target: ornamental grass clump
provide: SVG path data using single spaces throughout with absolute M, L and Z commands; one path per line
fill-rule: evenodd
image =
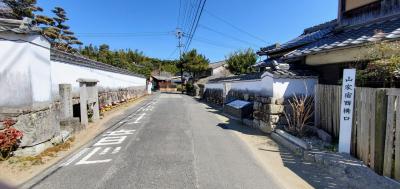
M 305 136 L 309 130 L 309 127 L 313 125 L 311 119 L 313 115 L 314 111 L 313 106 L 314 102 L 314 98 L 311 96 L 304 95 L 300 96 L 294 95 L 294 97 L 290 100 L 289 101 L 289 107 L 284 109 L 284 114 L 287 121 L 287 125 L 285 126 L 285 130 L 294 135 L 301 137 Z
M 16 122 L 11 119 L 7 119 L 3 121 L 4 128 L 0 133 L 0 160 L 5 160 L 9 158 L 12 153 L 18 146 L 23 136 L 22 132 L 12 127 Z

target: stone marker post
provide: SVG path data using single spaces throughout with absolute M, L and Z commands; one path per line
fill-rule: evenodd
M 99 108 L 98 95 L 98 91 L 97 86 L 98 80 L 90 79 L 78 79 L 77 82 L 79 82 L 80 86 L 80 106 L 81 120 L 81 124 L 87 126 L 89 122 L 88 113 L 88 108 L 90 108 L 89 110 L 93 111 L 92 120 L 93 121 L 95 121 L 99 119 Z
M 61 120 L 65 120 L 69 119 L 73 117 L 73 113 L 72 106 L 73 108 L 72 101 L 72 93 L 71 84 L 59 84 L 59 93 L 61 106 L 60 109 L 60 118 Z

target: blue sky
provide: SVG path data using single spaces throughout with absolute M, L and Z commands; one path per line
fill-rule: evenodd
M 195 48 L 201 53 L 207 56 L 212 62 L 222 60 L 236 49 L 252 48 L 256 49 L 277 42 L 285 42 L 301 34 L 305 28 L 334 19 L 337 15 L 337 0 L 207 0 L 203 14 L 196 34 L 190 48 Z M 173 32 L 177 26 L 180 6 L 180 1 L 182 2 L 181 11 L 185 10 L 185 5 L 190 0 L 38 0 L 38 4 L 45 9 L 45 14 L 50 14 L 50 10 L 57 5 L 66 9 L 69 19 L 68 23 L 79 38 L 86 45 L 90 44 L 99 45 L 104 43 L 109 44 L 112 49 L 123 49 L 128 48 L 142 50 L 146 55 L 163 59 L 172 58 L 177 58 L 179 54 L 176 50 L 177 40 Z M 238 30 L 223 22 L 218 17 L 251 34 L 252 36 Z

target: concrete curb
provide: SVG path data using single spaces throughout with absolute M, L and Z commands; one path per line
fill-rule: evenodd
M 294 144 L 280 135 L 274 132 L 272 134 L 271 132 L 271 137 L 274 141 L 283 146 L 287 148 L 291 151 L 296 155 L 300 156 L 302 155 L 304 151 L 301 147 Z
M 64 161 L 69 159 L 71 158 L 85 148 L 90 147 L 94 143 L 96 139 L 98 139 L 106 132 L 111 129 L 116 129 L 120 126 L 119 123 L 125 119 L 127 119 L 127 117 L 126 116 L 113 123 L 95 136 L 91 140 L 74 150 L 68 155 L 62 158 L 56 162 L 52 165 L 51 165 L 46 169 L 42 172 L 35 176 L 31 179 L 20 185 L 16 188 L 25 189 L 29 189 L 31 188 L 62 168 L 61 165 Z M 135 110 L 128 114 L 135 114 L 140 108 L 145 106 L 147 101 L 142 101 L 143 104 L 137 104 L 140 105 Z M 149 96 L 143 96 L 145 97 L 143 98 L 147 97 Z

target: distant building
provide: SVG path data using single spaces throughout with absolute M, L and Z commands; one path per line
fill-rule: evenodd
M 218 76 L 220 75 L 225 76 L 230 75 L 228 68 L 227 70 L 227 65 L 226 61 L 220 61 L 218 62 L 212 63 L 208 66 L 212 69 L 212 76 Z

